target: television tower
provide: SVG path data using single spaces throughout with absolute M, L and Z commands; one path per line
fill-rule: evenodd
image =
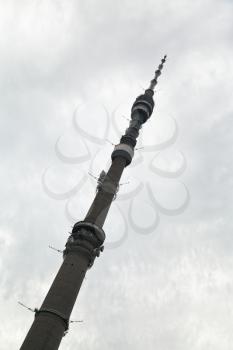
M 78 294 L 87 270 L 92 266 L 96 257 L 98 257 L 104 248 L 103 244 L 105 239 L 105 234 L 103 230 L 103 226 L 109 210 L 118 190 L 121 176 L 125 167 L 131 163 L 134 154 L 134 150 L 141 126 L 146 122 L 153 112 L 154 105 L 153 96 L 156 85 L 167 56 L 164 56 L 150 83 L 149 88 L 145 90 L 145 93 L 136 98 L 131 110 L 131 118 L 129 126 L 120 140 L 120 144 L 116 145 L 111 155 L 112 163 L 107 173 L 102 171 L 98 180 L 97 192 L 92 204 L 84 220 L 78 222 L 74 225 L 71 233 L 65 246 L 64 255 L 64 260 L 40 308 L 35 310 L 35 319 L 20 349 L 21 350 L 57 350 L 64 335 L 67 331 L 69 326 L 69 319 Z

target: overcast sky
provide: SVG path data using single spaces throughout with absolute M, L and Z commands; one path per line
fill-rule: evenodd
M 147 87 L 162 56 L 167 53 L 168 58 L 157 88 L 155 109 L 150 121 L 144 127 L 139 143 L 142 148 L 136 152 L 135 161 L 124 175 L 122 182 L 130 181 L 129 185 L 121 186 L 118 198 L 113 204 L 105 229 L 107 237 L 106 249 L 88 273 L 72 314 L 72 320 L 85 320 L 80 324 L 72 324 L 67 336 L 63 339 L 60 349 L 101 350 L 130 349 L 167 350 L 231 350 L 233 341 L 233 239 L 232 235 L 233 177 L 232 153 L 233 125 L 233 44 L 233 2 L 229 0 L 180 0 L 90 1 L 0 0 L 0 189 L 0 318 L 0 350 L 19 349 L 33 320 L 34 314 L 16 304 L 20 301 L 33 308 L 40 306 L 62 261 L 60 254 L 48 248 L 49 244 L 63 250 L 72 222 L 82 220 L 94 196 L 95 190 L 89 171 L 96 175 L 108 164 L 112 147 L 105 139 L 117 144 L 119 137 L 118 129 L 123 133 L 127 125 L 131 106 L 135 98 Z

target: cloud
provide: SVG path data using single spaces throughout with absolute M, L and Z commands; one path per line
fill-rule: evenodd
M 158 349 L 228 350 L 232 341 L 232 249 L 231 224 L 232 190 L 232 71 L 232 3 L 228 1 L 136 1 L 132 2 L 94 1 L 17 1 L 0 2 L 0 23 L 1 37 L 0 80 L 1 102 L 0 106 L 1 190 L 0 262 L 1 282 L 1 350 L 19 348 L 34 316 L 16 304 L 18 299 L 33 308 L 40 305 L 61 263 L 61 256 L 47 248 L 49 244 L 63 248 L 71 225 L 65 217 L 64 202 L 52 200 L 43 191 L 41 177 L 45 169 L 56 162 L 54 148 L 57 138 L 72 125 L 72 114 L 77 104 L 98 101 L 112 111 L 120 104 L 126 103 L 126 117 L 135 98 L 148 83 L 163 54 L 168 53 L 168 61 L 159 82 L 153 119 L 162 120 L 174 116 L 178 123 L 179 133 L 176 147 L 184 153 L 187 160 L 187 168 L 181 179 L 186 183 L 191 195 L 189 207 L 182 215 L 175 217 L 161 216 L 160 225 L 153 235 L 140 235 L 130 230 L 126 241 L 119 249 L 105 250 L 88 273 L 72 315 L 72 319 L 85 319 L 83 324 L 73 324 L 69 333 L 62 342 L 61 349 L 70 349 L 78 346 L 82 349 Z M 128 175 L 142 180 L 149 175 L 145 163 L 139 168 L 127 169 Z M 114 203 L 105 232 L 116 237 L 118 233 L 110 222 L 117 222 L 117 210 Z M 144 128 L 148 142 L 156 137 L 156 128 L 162 128 L 152 120 Z M 94 187 L 88 187 L 80 196 L 84 207 L 88 207 L 94 195 Z M 78 116 L 88 121 L 90 128 L 97 124 L 94 110 Z M 104 165 L 111 152 L 105 147 L 99 159 L 105 159 Z M 143 195 L 137 197 L 137 203 L 147 201 Z M 123 132 L 125 125 L 123 121 L 118 123 Z M 136 212 L 137 217 L 144 213 L 140 208 Z M 179 199 L 176 193 L 170 203 Z M 104 120 L 98 115 L 99 126 Z M 163 128 L 168 128 L 170 123 L 165 122 Z M 119 201 L 119 205 L 125 208 L 123 201 Z M 77 209 L 73 202 L 72 213 Z M 111 134 L 115 142 L 117 135 Z M 12 329 L 18 330 L 13 336 Z

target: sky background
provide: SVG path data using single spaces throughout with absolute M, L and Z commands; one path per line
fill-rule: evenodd
M 62 261 L 60 254 L 48 248 L 49 244 L 63 250 L 73 220 L 82 220 L 94 196 L 95 186 L 88 172 L 97 175 L 109 161 L 112 147 L 105 139 L 117 144 L 119 138 L 117 128 L 123 133 L 128 123 L 122 116 L 129 117 L 132 102 L 147 87 L 162 56 L 167 53 L 168 59 L 161 76 L 155 97 L 156 103 L 153 115 L 143 129 L 139 144 L 143 149 L 136 151 L 135 161 L 125 172 L 122 182 L 131 182 L 121 187 L 118 198 L 113 204 L 105 229 L 107 238 L 105 251 L 88 272 L 72 314 L 72 320 L 85 320 L 80 324 L 72 324 L 60 347 L 61 350 L 79 349 L 84 350 L 146 349 L 151 350 L 231 350 L 233 341 L 233 240 L 232 235 L 233 177 L 232 153 L 233 121 L 233 44 L 233 2 L 229 0 L 120 1 L 90 1 L 0 0 L 0 221 L 0 350 L 19 349 L 33 320 L 33 314 L 18 305 L 18 300 L 33 308 L 40 306 Z M 147 188 L 151 189 L 154 200 L 148 195 Z M 156 214 L 161 219 L 155 228 Z M 178 177 L 182 165 L 185 171 Z M 72 114 L 79 105 L 75 118 Z M 91 153 L 85 158 L 87 150 Z

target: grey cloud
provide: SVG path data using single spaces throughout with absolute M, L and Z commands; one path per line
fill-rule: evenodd
M 127 101 L 129 107 L 140 90 L 139 85 L 147 86 L 155 68 L 164 52 L 168 54 L 168 61 L 159 82 L 154 117 L 175 116 L 179 127 L 179 134 L 176 145 L 187 157 L 187 168 L 181 179 L 188 186 L 191 196 L 189 207 L 182 215 L 175 217 L 161 216 L 160 224 L 154 234 L 142 236 L 130 230 L 126 242 L 119 249 L 105 250 L 87 276 L 73 313 L 72 319 L 85 319 L 82 325 L 72 325 L 70 332 L 64 339 L 60 349 L 78 348 L 83 349 L 155 349 L 228 350 L 232 341 L 232 243 L 231 209 L 232 205 L 232 76 L 232 23 L 231 19 L 232 3 L 228 1 L 138 1 L 132 2 L 54 1 L 23 1 L 19 3 L 13 0 L 6 3 L 0 2 L 1 30 L 0 86 L 1 96 L 0 110 L 1 184 L 0 242 L 1 300 L 1 349 L 18 349 L 34 316 L 16 304 L 18 299 L 32 307 L 39 306 L 60 264 L 61 256 L 47 248 L 49 244 L 62 248 L 70 228 L 64 209 L 64 202 L 52 200 L 42 190 L 41 175 L 56 159 L 54 148 L 56 140 L 72 122 L 72 114 L 77 104 L 91 99 L 106 104 L 112 112 L 119 103 Z M 140 181 L 147 174 L 147 160 L 139 167 L 132 167 L 127 176 L 137 176 Z M 117 229 L 110 222 L 117 222 L 117 210 L 113 207 L 105 233 L 118 237 Z M 90 187 L 74 200 L 82 200 L 83 207 L 89 207 L 95 188 Z M 156 126 L 152 123 L 147 125 L 149 137 L 154 138 Z M 85 115 L 90 125 L 94 125 L 95 114 Z M 142 204 L 148 200 L 143 193 L 136 198 Z M 128 205 L 119 200 L 119 205 L 126 210 Z M 73 204 L 72 214 L 79 207 Z M 143 212 L 138 206 L 136 216 Z M 106 160 L 110 152 L 106 147 Z

